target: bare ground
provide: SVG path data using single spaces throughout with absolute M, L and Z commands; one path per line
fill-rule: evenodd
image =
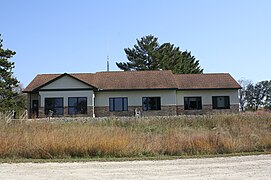
M 137 161 L 115 162 L 99 162 L 65 163 L 26 163 L 8 164 L 6 163 L 0 164 L 0 179 L 18 179 L 22 180 L 41 179 L 111 179 L 271 179 L 271 155 L 256 155 L 254 156 L 222 157 L 216 158 L 190 159 L 167 160 L 155 161 Z

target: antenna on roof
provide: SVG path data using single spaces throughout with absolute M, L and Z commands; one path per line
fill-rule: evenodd
M 109 72 L 109 56 L 107 56 L 107 72 Z

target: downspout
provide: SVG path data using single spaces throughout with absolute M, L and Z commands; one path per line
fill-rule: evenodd
M 39 92 L 38 95 L 38 117 L 40 117 L 40 113 L 41 101 L 41 97 Z M 45 105 L 44 107 L 44 110 L 43 111 L 45 115 Z
M 32 117 L 32 104 L 31 93 L 32 92 L 28 93 L 29 97 L 29 102 L 30 100 L 29 105 L 29 109 L 28 118 L 31 119 Z
M 92 100 L 93 110 L 92 108 L 93 118 L 95 118 L 95 95 L 93 90 Z

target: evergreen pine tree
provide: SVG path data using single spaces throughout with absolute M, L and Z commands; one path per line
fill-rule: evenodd
M 174 45 L 169 43 L 165 43 L 160 46 L 158 42 L 158 38 L 151 35 L 143 37 L 139 40 L 137 38 L 137 44 L 132 48 L 125 48 L 124 50 L 127 56 L 128 62 L 120 62 L 115 64 L 120 68 L 125 71 L 132 70 L 172 70 L 173 73 L 180 74 L 194 74 L 203 73 L 203 69 L 200 68 L 199 61 L 195 57 L 191 55 L 191 52 L 186 51 L 182 52 L 179 48 L 174 46 Z
M 124 62 L 116 63 L 117 66 L 121 69 L 125 71 L 130 70 L 156 70 L 158 67 L 158 59 L 156 59 L 156 52 L 158 51 L 159 47 L 157 40 L 154 36 L 150 35 L 149 36 L 143 37 L 139 41 L 137 38 L 137 43 L 132 49 L 130 48 L 125 48 L 124 50 L 126 54 L 127 58 L 129 62 Z
M 1 38 L 1 33 L 0 35 L 0 112 L 6 112 L 4 111 L 15 109 L 17 92 L 14 91 L 14 88 L 18 86 L 18 81 L 13 75 L 12 69 L 15 67 L 13 62 L 9 62 L 8 60 L 14 56 L 17 53 L 8 49 L 3 49 L 3 43 L 2 45 L 3 40 Z

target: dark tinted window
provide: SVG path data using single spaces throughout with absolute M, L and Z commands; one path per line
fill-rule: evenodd
M 68 113 L 71 114 L 87 114 L 87 98 L 85 97 L 69 97 L 68 100 Z
M 118 97 L 116 98 L 109 98 L 109 110 L 112 111 L 128 111 L 128 98 L 126 97 Z
M 212 99 L 213 109 L 230 109 L 230 100 L 229 96 L 213 96 Z
M 187 110 L 197 110 L 202 109 L 202 102 L 201 97 L 184 97 L 184 109 Z
M 144 111 L 151 110 L 161 110 L 161 98 L 159 97 L 143 97 L 142 100 L 142 107 Z
M 53 111 L 53 115 L 63 115 L 63 98 L 45 98 L 45 114 L 48 115 L 49 113 L 49 111 Z

